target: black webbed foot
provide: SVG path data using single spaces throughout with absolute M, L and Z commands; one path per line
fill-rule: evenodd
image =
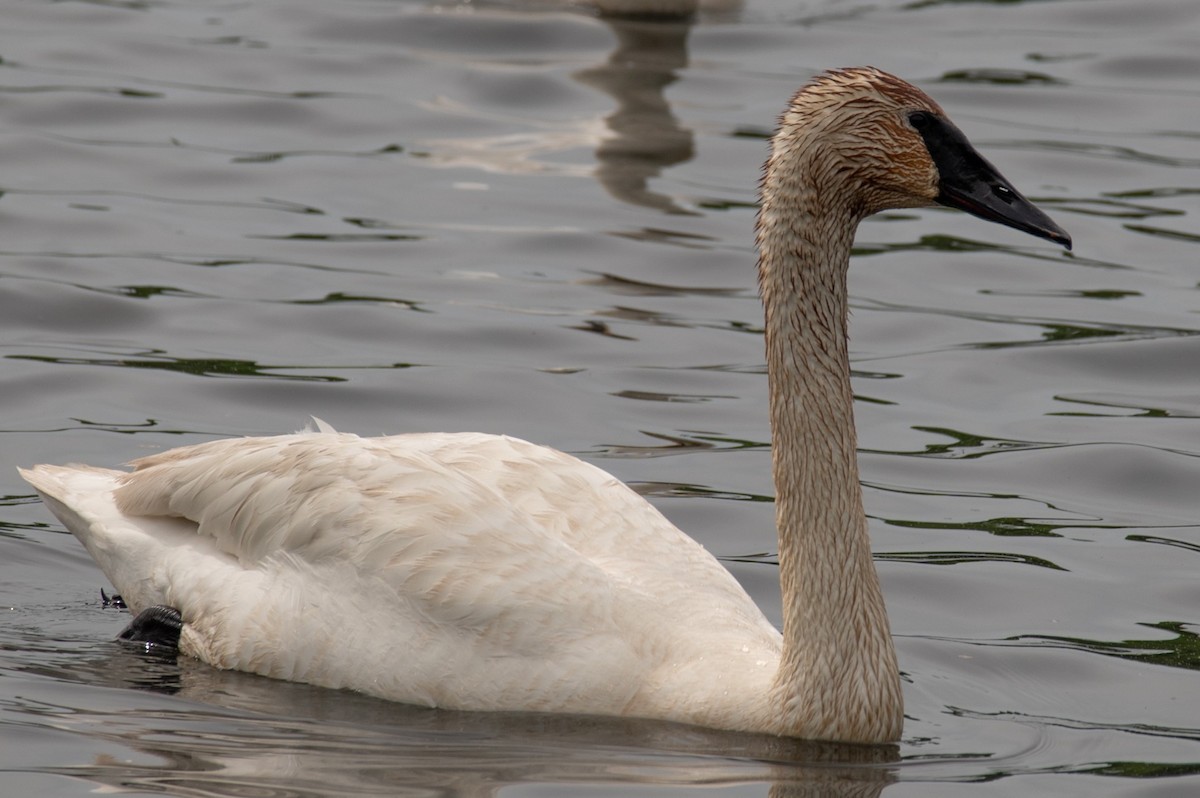
M 126 605 L 121 595 L 115 594 L 108 596 L 102 587 L 100 591 L 102 602 L 102 606 L 107 607 L 126 608 Z
M 174 654 L 178 648 L 182 624 L 181 613 L 176 609 L 160 605 L 156 605 L 143 610 L 133 620 L 118 636 L 118 640 L 142 646 L 148 652 L 167 654 Z

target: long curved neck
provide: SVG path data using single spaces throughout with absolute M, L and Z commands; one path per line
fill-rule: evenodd
M 765 325 L 784 624 L 784 654 L 775 682 L 775 706 L 782 708 L 781 733 L 811 738 L 869 742 L 895 741 L 902 728 L 902 708 L 897 665 L 878 578 L 872 561 L 857 463 L 847 338 L 847 275 L 850 249 L 859 217 L 849 204 L 818 192 L 799 169 L 782 174 L 768 166 L 759 221 L 759 279 L 766 315 Z

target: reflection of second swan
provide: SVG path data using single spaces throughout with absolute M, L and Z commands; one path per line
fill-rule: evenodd
M 470 710 L 519 710 L 648 718 L 775 735 L 856 742 L 886 742 L 899 738 L 903 718 L 899 673 L 870 545 L 858 474 L 847 339 L 847 273 L 853 236 L 861 218 L 888 208 L 947 204 L 1068 246 L 1071 239 L 983 160 L 928 95 L 889 74 L 864 68 L 825 73 L 797 93 L 781 120 L 765 170 L 758 228 L 759 270 L 764 306 L 784 626 L 782 636 L 714 557 L 613 476 L 560 452 L 506 437 L 470 433 L 361 438 L 328 430 L 273 437 L 223 440 L 168 451 L 136 461 L 134 473 L 84 467 L 42 466 L 25 473 L 51 509 L 79 538 L 132 608 L 182 623 L 179 650 L 216 666 L 359 691 L 403 702 Z
M 650 190 L 647 184 L 667 168 L 693 159 L 693 130 L 681 125 L 672 112 L 664 91 L 677 80 L 677 72 L 688 65 L 687 39 L 694 21 L 691 15 L 699 11 L 727 14 L 741 9 L 743 0 L 588 0 L 582 4 L 596 7 L 617 37 L 617 46 L 604 64 L 578 72 L 573 77 L 610 95 L 617 102 L 617 109 L 604 119 L 609 135 L 600 142 L 595 151 L 597 165 L 594 176 L 613 197 L 627 203 L 679 214 L 695 213 L 681 207 L 671 196 Z
M 577 72 L 574 77 L 581 82 L 606 92 L 618 103 L 617 109 L 604 120 L 609 133 L 596 148 L 596 179 L 615 198 L 628 203 L 675 213 L 687 213 L 670 196 L 648 190 L 647 184 L 666 168 L 693 158 L 693 133 L 675 118 L 664 94 L 665 89 L 677 79 L 676 72 L 687 65 L 687 37 L 692 23 L 685 20 L 648 20 L 610 17 L 607 22 L 618 38 L 618 45 L 605 64 Z
M 591 116 L 571 123 L 539 123 L 528 116 L 506 116 L 501 121 L 524 128 L 523 132 L 479 138 L 457 137 L 423 142 L 432 164 L 513 173 L 540 172 L 594 177 L 616 200 L 671 213 L 690 213 L 668 195 L 650 190 L 647 184 L 669 167 L 693 159 L 693 132 L 675 118 L 664 92 L 688 64 L 687 39 L 694 21 L 686 15 L 653 14 L 649 17 L 629 14 L 600 18 L 617 39 L 615 47 L 604 62 L 576 72 L 571 76 L 582 84 L 607 94 L 617 107 L 602 119 Z M 544 155 L 586 146 L 594 148 L 596 163 L 594 167 L 548 161 Z M 477 113 L 460 106 L 456 112 L 466 115 Z

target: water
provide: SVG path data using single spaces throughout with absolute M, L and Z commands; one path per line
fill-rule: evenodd
M 687 24 L 614 22 L 552 5 L 289 0 L 61 3 L 4 1 L 0 41 L 0 460 L 0 607 L 0 793 L 7 795 L 161 794 L 174 795 L 687 795 L 1181 795 L 1200 789 L 1197 485 L 1200 481 L 1200 304 L 1199 9 L 1191 1 L 994 3 L 752 0 Z M 292 431 L 311 413 L 358 433 L 474 428 L 520 435 L 579 454 L 631 482 L 728 565 L 778 622 L 764 378 L 751 235 L 755 181 L 772 122 L 793 90 L 819 68 L 869 62 L 919 82 L 1005 173 L 1075 236 L 1075 253 L 944 210 L 885 214 L 862 226 L 851 276 L 856 405 L 871 531 L 905 676 L 908 719 L 900 746 L 861 750 L 708 734 L 658 724 L 433 712 L 126 653 L 110 641 L 126 617 L 98 600 L 103 577 L 16 477 L 12 466 L 40 462 L 120 463 L 152 450 L 224 436 Z

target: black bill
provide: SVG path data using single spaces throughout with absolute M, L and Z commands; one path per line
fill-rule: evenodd
M 1072 244 L 1070 235 L 1021 194 L 985 159 L 978 153 L 961 132 L 952 123 L 929 112 L 917 111 L 909 115 L 910 121 L 922 137 L 940 176 L 938 203 L 963 210 L 982 219 L 999 223 L 1060 244 L 1070 251 Z

